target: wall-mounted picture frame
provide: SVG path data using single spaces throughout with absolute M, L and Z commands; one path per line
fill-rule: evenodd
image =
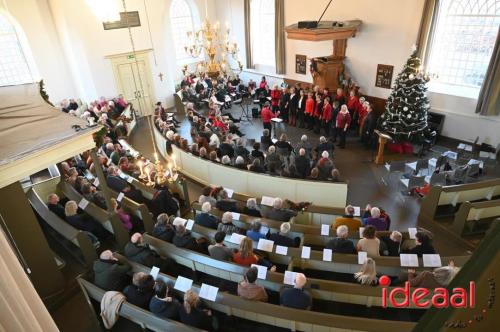
M 390 65 L 377 64 L 377 69 L 375 86 L 378 87 L 382 88 L 391 89 L 392 80 L 394 68 L 394 66 Z
M 295 65 L 297 74 L 306 74 L 307 58 L 307 56 L 305 55 L 298 55 L 297 53 L 296 58 L 296 63 Z

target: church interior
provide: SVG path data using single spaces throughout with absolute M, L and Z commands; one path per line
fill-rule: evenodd
M 500 310 L 495 300 L 500 266 L 500 0 L 0 0 L 0 308 L 1 331 L 307 331 L 491 331 L 498 327 Z

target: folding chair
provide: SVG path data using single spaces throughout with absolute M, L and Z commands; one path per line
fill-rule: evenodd
M 466 178 L 467 174 L 467 170 L 469 166 L 470 165 L 464 165 L 466 166 L 457 167 L 454 172 L 453 179 L 454 183 L 457 184 L 461 183 L 465 183 Z
M 474 164 L 472 164 L 468 165 L 468 166 L 465 173 L 466 173 L 465 177 L 466 181 L 468 178 L 473 178 L 477 179 L 479 177 L 480 169 L 480 164 L 476 163 Z
M 382 178 L 382 182 L 387 186 L 393 177 L 397 177 L 395 183 L 401 176 L 402 173 L 403 175 L 406 169 L 406 162 L 404 161 L 393 161 L 389 164 L 385 164 L 385 167 L 388 172 L 387 176 Z
M 427 175 L 429 172 L 429 159 L 420 159 L 415 162 L 411 163 L 407 163 L 406 166 L 411 170 L 413 175 L 419 175 L 420 171 L 425 169 L 426 171 L 427 169 Z
M 429 183 L 432 186 L 440 185 L 442 186 L 446 185 L 446 173 L 442 172 L 444 173 L 433 173 L 432 175 L 428 176 L 425 177 L 425 182 Z
M 405 191 L 409 192 L 413 189 L 424 186 L 426 184 L 425 180 L 425 176 L 412 176 L 408 179 L 403 179 L 405 178 L 400 179 L 400 181 L 407 190 Z

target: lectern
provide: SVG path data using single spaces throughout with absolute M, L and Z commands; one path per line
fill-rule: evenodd
M 384 164 L 384 153 L 385 145 L 388 141 L 392 141 L 392 137 L 386 134 L 379 131 L 380 130 L 375 130 L 375 132 L 379 137 L 378 141 L 379 143 L 378 151 L 377 155 L 375 159 L 375 164 L 380 165 Z
M 362 23 L 359 19 L 340 22 L 329 22 L 327 21 L 319 23 L 318 27 L 313 29 L 299 28 L 297 23 L 284 28 L 287 33 L 287 38 L 291 39 L 307 41 L 322 41 L 333 40 L 333 54 L 328 56 L 313 58 L 312 60 L 316 65 L 316 71 L 313 75 L 313 81 L 315 85 L 319 85 L 322 88 L 328 88 L 332 91 L 336 90 L 339 85 L 339 79 L 344 73 L 344 60 L 346 56 L 347 38 L 354 38 Z

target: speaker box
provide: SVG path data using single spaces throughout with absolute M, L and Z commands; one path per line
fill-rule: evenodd
M 298 28 L 301 29 L 313 29 L 318 27 L 318 21 L 299 21 L 298 24 Z

